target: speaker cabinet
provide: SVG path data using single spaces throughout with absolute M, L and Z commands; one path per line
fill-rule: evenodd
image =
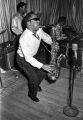
M 15 46 L 13 42 L 14 41 L 8 41 L 4 43 L 1 43 L 0 46 L 0 67 L 4 69 L 5 70 L 6 70 L 14 66 L 14 62 L 15 50 Z
M 7 70 L 13 67 L 14 67 L 14 61 L 15 55 L 15 51 L 10 51 L 12 52 L 2 54 L 2 56 L 0 56 L 0 67 L 4 69 L 5 70 Z

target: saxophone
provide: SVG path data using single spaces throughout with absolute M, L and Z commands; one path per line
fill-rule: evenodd
M 47 76 L 50 80 L 55 81 L 57 81 L 55 80 L 59 77 L 60 73 L 60 63 L 57 59 L 57 53 L 59 49 L 58 43 L 56 41 L 56 34 L 54 26 L 52 29 L 52 34 L 51 32 L 52 36 L 52 40 L 53 42 L 51 46 L 51 58 L 50 65 L 53 65 L 54 66 L 54 70 L 50 73 L 47 74 Z

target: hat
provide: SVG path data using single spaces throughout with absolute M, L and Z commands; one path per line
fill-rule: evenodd
M 27 14 L 24 19 L 26 19 L 28 21 L 35 19 L 38 19 L 39 21 L 41 14 L 40 16 L 37 12 L 37 14 L 32 11 L 28 13 Z
M 27 26 L 27 22 L 29 22 L 31 20 L 39 20 L 40 19 L 40 15 L 35 13 L 32 11 L 28 13 L 27 13 L 25 17 L 23 18 L 22 22 L 22 26 L 24 30 L 25 30 L 25 29 Z

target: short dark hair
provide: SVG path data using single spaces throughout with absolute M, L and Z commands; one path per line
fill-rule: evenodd
M 22 7 L 27 5 L 27 3 L 23 2 L 21 2 L 17 4 L 17 9 L 18 13 L 21 7 L 22 9 Z
M 64 22 L 65 24 L 66 20 L 66 17 L 65 16 L 61 16 L 60 18 L 59 16 L 58 23 Z

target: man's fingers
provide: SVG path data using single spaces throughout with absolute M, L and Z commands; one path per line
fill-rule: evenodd
M 53 65 L 51 65 L 49 66 L 50 70 L 52 70 L 56 67 Z

